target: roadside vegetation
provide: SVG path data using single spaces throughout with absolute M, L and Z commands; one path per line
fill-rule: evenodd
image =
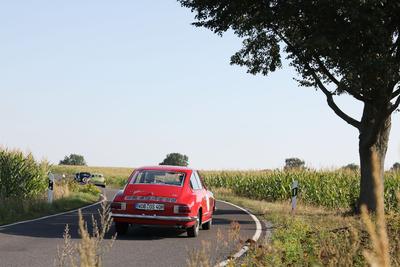
M 69 227 L 67 224 L 63 235 L 64 239 L 64 242 L 62 246 L 57 248 L 57 256 L 55 260 L 55 266 L 60 267 L 74 267 L 78 266 L 83 267 L 101 267 L 103 260 L 104 254 L 108 252 L 112 247 L 115 241 L 116 235 L 112 236 L 110 240 L 106 241 L 104 240 L 106 233 L 110 230 L 112 223 L 112 219 L 110 213 L 110 207 L 105 200 L 103 201 L 100 210 L 98 210 L 98 220 L 93 215 L 89 229 L 88 224 L 83 217 L 80 209 L 78 213 L 79 216 L 78 223 L 80 239 L 75 242 L 71 240 L 71 236 L 69 231 Z
M 385 249 L 390 253 L 391 266 L 400 266 L 400 214 L 396 212 L 390 212 L 386 214 L 387 228 L 387 235 L 389 239 L 389 246 L 383 248 L 383 251 L 379 250 L 381 246 L 372 242 L 379 243 L 383 238 L 375 232 L 380 229 L 376 224 L 378 220 L 376 217 L 371 218 L 366 212 L 363 217 L 350 215 L 346 210 L 331 209 L 323 207 L 317 207 L 300 203 L 295 213 L 291 214 L 291 204 L 287 201 L 281 201 L 271 202 L 263 200 L 256 200 L 236 195 L 231 189 L 214 188 L 216 197 L 245 207 L 250 210 L 261 219 L 271 222 L 273 226 L 267 231 L 273 231 L 270 240 L 262 240 L 253 245 L 245 257 L 238 262 L 232 262 L 231 266 L 367 266 L 390 266 L 382 264 L 372 264 L 375 258 L 370 261 L 365 257 L 366 255 L 383 256 Z
M 37 162 L 31 154 L 25 154 L 17 150 L 0 149 L 0 225 L 6 224 L 18 221 L 36 218 L 42 216 L 52 214 L 77 208 L 94 202 L 99 199 L 100 191 L 95 186 L 91 185 L 79 186 L 71 180 L 56 181 L 54 187 L 53 204 L 47 203 L 47 193 L 49 164 L 45 161 Z
M 278 170 L 272 171 L 205 171 L 201 172 L 206 184 L 213 188 L 225 188 L 229 189 L 238 196 L 247 197 L 253 199 L 270 201 L 270 202 L 290 200 L 290 191 L 291 183 L 295 180 L 299 181 L 299 201 L 305 204 L 315 206 L 322 206 L 330 208 L 351 210 L 355 208 L 360 189 L 360 172 L 343 169 L 338 170 L 326 171 L 306 170 L 282 171 Z M 400 211 L 400 207 L 397 202 L 395 193 L 400 191 L 400 172 L 392 171 L 385 172 L 384 192 L 386 209 L 388 211 Z

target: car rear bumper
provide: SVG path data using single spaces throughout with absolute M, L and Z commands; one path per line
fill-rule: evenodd
M 194 217 L 188 216 L 169 216 L 149 215 L 145 215 L 131 214 L 111 213 L 111 217 L 116 218 L 135 219 L 151 220 L 160 221 L 182 222 L 192 222 L 196 220 L 197 220 L 197 216 L 192 216 Z

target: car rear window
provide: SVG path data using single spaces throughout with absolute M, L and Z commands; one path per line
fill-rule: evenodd
M 185 173 L 179 172 L 168 171 L 148 170 L 144 170 L 136 172 L 132 180 L 131 179 L 131 184 L 156 184 L 163 185 L 182 186 L 185 178 Z

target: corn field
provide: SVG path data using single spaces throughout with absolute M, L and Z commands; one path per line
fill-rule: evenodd
M 299 181 L 299 193 L 298 198 L 302 203 L 333 208 L 354 208 L 357 200 L 360 189 L 360 174 L 357 172 L 343 170 L 333 171 L 313 171 L 308 170 L 304 171 L 202 171 L 201 173 L 206 184 L 212 188 L 225 188 L 230 189 L 237 195 L 254 199 L 272 201 L 286 201 L 290 199 L 291 195 L 291 183 L 295 180 Z M 392 172 L 385 173 L 385 204 L 387 210 L 400 210 L 399 204 L 396 199 L 396 192 L 400 192 L 400 173 Z
M 42 194 L 47 187 L 47 176 L 48 166 L 47 162 L 36 162 L 32 154 L 25 154 L 17 150 L 9 150 L 0 148 L 0 199 L 11 198 L 27 198 L 36 196 Z

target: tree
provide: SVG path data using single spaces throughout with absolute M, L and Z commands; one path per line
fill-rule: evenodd
M 74 154 L 70 154 L 69 156 L 65 156 L 64 159 L 59 162 L 59 165 L 82 165 L 82 166 L 86 165 L 86 163 L 84 157 L 82 155 Z
M 229 30 L 243 39 L 243 47 L 231 57 L 231 63 L 247 67 L 249 73 L 267 75 L 282 66 L 282 56 L 286 58 L 299 74 L 297 80 L 299 85 L 315 88 L 323 93 L 330 108 L 343 120 L 359 131 L 359 151 L 361 170 L 359 205 L 365 204 L 369 210 L 376 210 L 377 201 L 384 201 L 375 195 L 376 183 L 383 183 L 384 164 L 391 125 L 391 114 L 398 109 L 400 102 L 399 73 L 400 65 L 400 40 L 399 36 L 400 18 L 400 1 L 308 1 L 304 0 L 292 1 L 253 0 L 249 1 L 235 0 L 228 1 L 220 0 L 178 0 L 182 6 L 189 8 L 195 13 L 195 26 L 207 28 L 220 35 Z M 356 119 L 345 113 L 335 102 L 335 97 L 346 93 L 364 105 L 361 119 Z M 383 195 L 382 191 L 377 195 Z
M 392 171 L 400 171 L 400 163 L 398 162 L 396 162 L 396 164 L 395 162 L 391 168 Z
M 351 164 L 348 164 L 342 167 L 342 169 L 346 170 L 355 171 L 359 171 L 360 168 L 358 167 L 360 166 L 354 163 L 349 163 Z
M 158 165 L 166 165 L 183 166 L 188 166 L 188 156 L 180 154 L 181 153 L 169 153 L 171 154 L 167 154 L 166 158 Z
M 304 169 L 305 162 L 302 160 L 298 158 L 287 158 L 289 159 L 285 159 L 285 164 L 284 169 L 287 170 L 291 170 L 295 169 L 299 170 L 300 169 Z

